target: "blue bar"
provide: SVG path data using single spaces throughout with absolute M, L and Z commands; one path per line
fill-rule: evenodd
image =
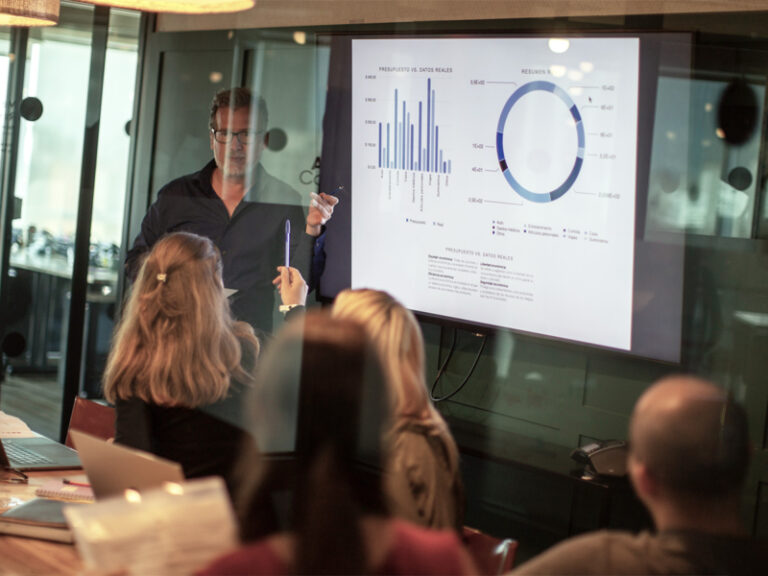
M 410 149 L 408 137 L 410 124 L 410 111 L 407 114 L 407 122 L 405 122 L 405 140 L 406 140 L 404 148 L 405 152 L 404 169 L 409 170 L 409 159 Z
M 406 166 L 408 169 L 412 169 L 413 147 L 413 126 L 411 122 L 410 113 L 409 111 L 408 115 L 408 119 L 406 137 L 408 139 L 410 133 L 410 139 L 407 143 L 406 147 L 408 151 L 406 161 Z
M 387 149 L 386 165 L 387 167 L 391 167 L 390 155 L 390 125 L 391 124 L 387 123 L 387 142 L 386 151 Z
M 414 136 L 414 127 L 412 123 L 410 126 L 410 169 L 413 170 L 414 166 L 413 154 Z
M 381 168 L 382 164 L 382 125 L 380 122 L 378 125 L 378 167 Z
M 405 162 L 406 158 L 407 128 L 406 117 L 407 119 L 406 110 L 406 103 L 403 99 L 403 110 L 402 119 L 401 136 L 402 140 L 401 153 L 401 157 L 400 169 L 406 169 L 406 164 Z
M 398 151 L 398 91 L 399 90 L 395 89 L 394 112 L 394 145 L 395 167 L 397 167 Z
M 435 121 L 435 110 L 436 106 L 435 97 L 435 91 L 433 90 L 431 94 L 432 100 L 432 127 L 434 128 L 433 151 L 433 157 L 431 160 L 432 171 L 437 172 L 438 170 L 437 162 L 438 154 L 438 128 Z
M 418 170 L 421 171 L 422 165 L 422 101 L 419 101 L 419 122 L 418 145 Z
M 432 79 L 428 78 L 427 97 L 427 134 L 426 157 L 426 171 L 429 171 L 430 167 L 430 154 L 431 132 L 431 100 L 430 96 L 431 92 L 431 80 Z

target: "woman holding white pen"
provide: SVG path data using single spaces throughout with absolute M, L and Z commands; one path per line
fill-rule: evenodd
M 241 393 L 253 384 L 259 344 L 250 325 L 233 319 L 222 283 L 220 254 L 209 239 L 190 233 L 180 232 L 167 235 L 155 244 L 142 266 L 115 333 L 104 377 L 104 395 L 116 408 L 116 442 L 144 450 L 181 463 L 187 477 L 222 475 L 231 490 L 236 482 L 232 468 L 245 437 L 241 428 Z M 308 289 L 296 270 L 281 269 L 287 289 L 282 291 L 283 304 L 293 307 L 304 306 Z

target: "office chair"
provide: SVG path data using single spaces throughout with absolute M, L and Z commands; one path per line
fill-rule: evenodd
M 69 424 L 65 445 L 74 449 L 74 445 L 69 431 L 73 430 L 78 430 L 106 440 L 114 438 L 115 432 L 115 420 L 116 416 L 114 408 L 82 397 L 76 397 Z
M 515 553 L 518 545 L 517 541 L 510 539 L 499 539 L 473 528 L 463 526 L 462 540 L 474 562 L 480 574 L 487 576 L 498 576 L 511 570 L 514 562 Z

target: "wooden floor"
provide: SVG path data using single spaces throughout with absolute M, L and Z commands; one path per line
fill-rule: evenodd
M 5 379 L 0 385 L 0 409 L 7 413 L 20 418 L 34 431 L 55 439 L 59 439 L 62 396 L 62 390 L 55 373 L 44 374 L 27 373 L 23 374 L 8 374 Z

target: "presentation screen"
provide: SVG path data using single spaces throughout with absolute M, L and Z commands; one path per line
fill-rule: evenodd
M 328 227 L 328 258 L 342 262 L 330 262 L 330 272 L 344 279 L 322 277 L 320 294 L 331 297 L 343 287 L 386 289 L 414 312 L 471 325 L 496 327 L 633 353 L 633 320 L 639 283 L 636 241 L 640 123 L 641 42 L 639 37 L 497 38 L 463 37 L 459 38 L 349 38 L 347 59 L 335 62 L 347 71 L 345 104 L 330 101 L 329 110 L 345 116 L 349 142 L 349 168 L 331 170 L 349 192 L 344 199 L 349 215 Z M 677 299 L 677 331 L 662 350 L 642 354 L 676 362 L 679 356 L 679 286 L 664 295 L 673 307 Z

